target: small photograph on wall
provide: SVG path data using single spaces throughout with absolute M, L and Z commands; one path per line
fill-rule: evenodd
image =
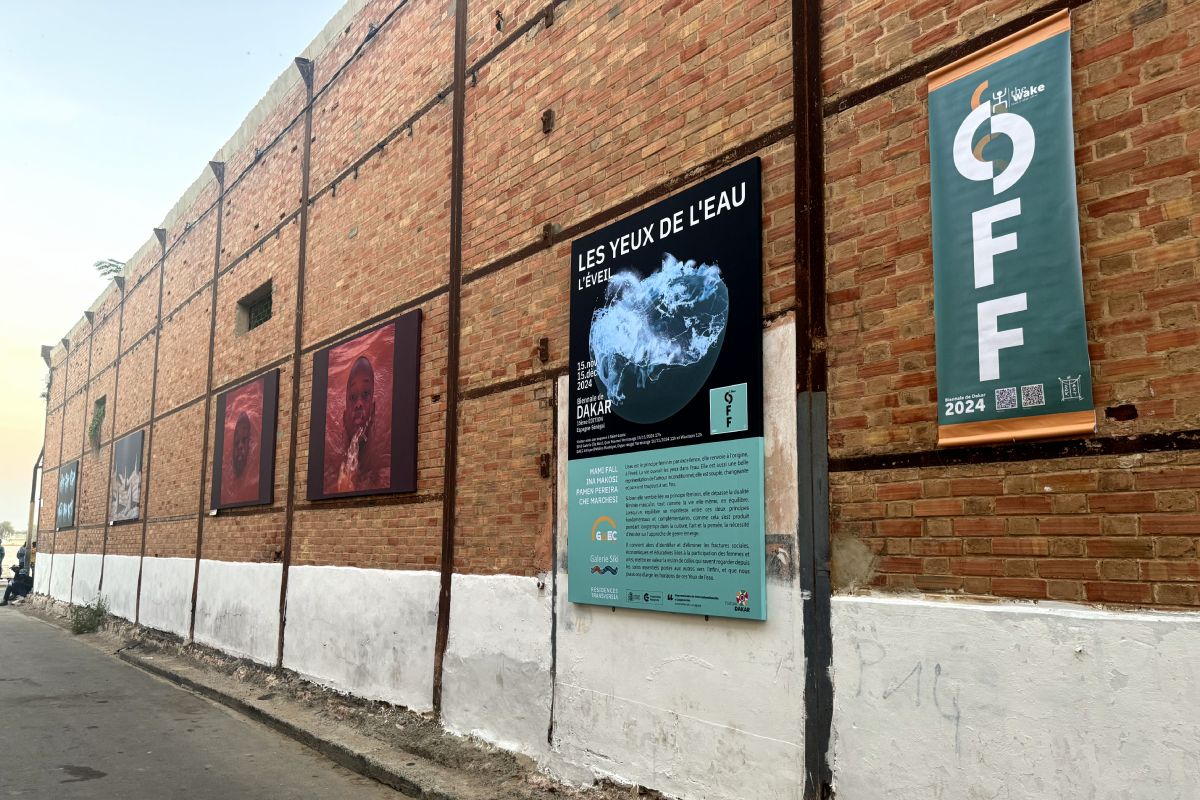
M 218 509 L 270 504 L 273 500 L 273 493 L 279 370 L 273 370 L 247 383 L 221 394 L 217 400 L 217 424 L 212 485 L 211 508 Z
M 64 529 L 74 527 L 76 512 L 76 492 L 79 470 L 79 461 L 75 460 L 59 468 L 58 481 L 56 516 L 56 529 Z
M 416 444 L 420 311 L 416 310 L 315 354 L 307 497 L 314 499 L 416 491 Z
M 137 520 L 141 517 L 142 464 L 144 431 L 140 430 L 128 435 L 117 441 L 114 447 L 113 466 L 113 473 L 110 486 L 110 503 L 111 509 L 110 520 L 115 523 Z

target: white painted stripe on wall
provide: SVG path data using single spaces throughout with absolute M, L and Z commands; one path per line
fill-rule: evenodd
M 72 569 L 75 553 L 56 553 L 51 555 L 53 565 L 50 574 L 50 585 L 49 590 L 50 596 L 57 600 L 65 602 L 69 601 L 72 576 Z
M 74 566 L 74 576 L 71 594 L 72 602 L 77 605 L 90 605 L 95 603 L 98 597 L 98 593 L 102 556 L 98 554 L 81 554 L 76 555 Z
M 235 655 L 271 665 L 276 662 L 279 625 L 279 595 L 283 565 L 275 563 L 228 562 L 202 559 L 200 563 L 195 628 L 196 641 Z
M 317 682 L 348 693 L 424 711 L 432 708 L 432 682 L 439 579 L 438 572 L 365 569 L 331 566 L 292 566 L 289 576 L 283 665 Z
M 832 620 L 834 684 L 833 769 L 838 800 L 873 800 L 880 797 L 1019 797 L 1023 798 L 1161 800 L 1194 798 L 1200 761 L 1200 614 L 1110 611 L 1062 604 L 980 603 L 868 596 L 834 598 Z
M 105 600 L 111 614 L 132 621 L 135 615 L 139 565 L 140 557 L 134 556 L 108 554 L 104 556 L 101 595 Z
M 545 762 L 547 756 L 551 690 L 551 590 L 547 580 L 539 590 L 537 578 L 506 575 L 492 576 L 453 575 L 449 637 L 443 665 L 443 723 L 449 730 L 462 734 L 473 735 L 504 748 L 521 752 Z
M 187 638 L 190 621 L 191 597 L 195 565 L 195 560 L 191 558 L 167 557 L 145 557 L 142 561 L 141 596 L 138 622 L 143 625 Z

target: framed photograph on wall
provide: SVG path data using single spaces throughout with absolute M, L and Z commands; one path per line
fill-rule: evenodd
M 75 460 L 60 467 L 58 475 L 58 484 L 55 527 L 60 530 L 74 527 L 76 514 L 76 497 L 79 469 L 79 460 Z
M 307 498 L 311 500 L 416 491 L 416 446 L 421 312 L 416 310 L 315 353 L 312 390 Z
M 133 521 L 141 518 L 141 503 L 143 448 L 144 430 L 138 430 L 118 440 L 114 445 L 113 468 L 110 484 L 110 522 L 115 523 Z
M 276 368 L 217 397 L 217 421 L 210 508 L 221 509 L 271 504 L 273 495 L 279 372 Z

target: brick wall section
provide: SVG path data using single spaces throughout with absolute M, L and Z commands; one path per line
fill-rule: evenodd
M 57 500 L 57 482 L 58 472 L 57 468 L 43 470 L 41 480 L 40 493 L 41 502 L 38 520 L 39 540 L 39 550 L 53 550 L 53 533 L 55 529 Z
M 60 462 L 74 459 L 79 456 L 83 449 L 84 432 L 86 428 L 85 409 L 87 398 L 84 393 L 79 393 L 70 398 L 67 402 L 65 408 L 65 429 L 63 433 L 63 442 Z
M 48 469 L 56 468 L 61 461 L 61 429 L 63 418 L 63 409 L 60 405 L 57 409 L 48 411 L 46 420 L 43 459 L 44 466 Z
M 454 5 L 436 0 L 420 0 L 405 4 L 352 65 L 353 79 L 337 81 L 322 92 L 314 107 L 312 184 L 314 191 L 324 188 L 331 180 L 453 82 Z M 409 155 L 393 156 L 390 152 L 385 158 L 401 157 L 409 161 L 406 169 L 389 169 L 390 178 L 399 179 L 422 174 L 423 160 Z M 358 16 L 378 23 L 395 3 L 373 3 Z M 338 63 L 350 54 L 346 52 L 341 58 L 322 58 L 318 63 L 316 86 L 321 89 L 332 75 L 320 65 Z M 449 130 L 447 126 L 435 138 L 447 148 L 445 160 L 438 164 L 443 179 L 449 179 Z M 426 139 L 431 137 L 422 120 L 415 127 Z M 446 100 L 438 108 L 448 120 L 450 102 Z M 449 237 L 438 240 L 444 249 Z
M 464 402 L 460 407 L 460 437 L 456 510 L 456 570 L 469 573 L 533 575 L 551 569 L 554 504 L 553 471 L 547 478 L 540 475 L 540 456 L 553 454 L 554 389 L 551 382 L 541 383 Z
M 175 243 L 171 244 L 166 261 L 166 269 L 164 274 L 163 303 L 164 316 L 171 315 L 182 305 L 190 301 L 203 286 L 211 281 L 215 254 L 216 208 L 204 214 L 193 227 L 186 230 Z M 215 196 L 215 183 L 201 196 L 211 203 Z
M 207 288 L 178 309 L 169 317 L 164 318 L 159 339 L 158 380 L 155 413 L 161 415 L 205 395 L 208 363 L 207 357 L 209 324 L 211 316 L 211 288 Z
M 153 267 L 138 278 L 129 277 L 126 282 L 125 302 L 122 338 L 122 350 L 126 351 L 152 332 L 158 311 L 158 282 L 157 267 Z
M 336 193 L 325 193 L 314 203 L 310 216 L 309 260 L 306 267 L 305 346 L 313 345 L 357 324 L 446 285 L 449 272 L 447 245 L 449 240 L 450 106 L 445 102 L 423 117 L 412 138 L 402 136 L 359 169 L 359 176 L 339 183 Z
M 298 124 L 292 126 L 282 138 L 261 154 L 250 170 L 240 177 L 237 168 L 246 151 L 226 164 L 227 179 L 231 182 L 225 196 L 222 242 L 222 267 L 226 267 L 253 246 L 288 215 L 298 210 L 300 203 L 301 179 L 300 167 L 303 142 L 303 127 Z M 302 94 L 295 93 L 285 104 L 295 113 L 302 107 Z M 266 146 L 270 141 L 262 141 L 259 146 Z M 253 160 L 252 148 L 248 156 Z
M 1200 481 L 1200 454 L 1192 452 L 1066 459 L 954 467 L 833 474 L 831 491 L 835 509 L 833 533 L 863 538 L 878 558 L 872 585 L 880 588 L 956 592 L 1061 600 L 1189 606 L 1200 605 L 1200 509 L 1197 504 Z
M 647 1 L 612 5 L 582 3 L 560 8 L 557 23 L 519 41 L 478 73 L 478 85 L 466 95 L 466 178 L 464 186 L 464 265 L 467 272 L 538 240 L 544 223 L 573 224 L 789 121 L 791 112 L 790 19 L 783 3 L 754 0 L 735 4 L 708 2 L 665 4 Z M 557 113 L 554 132 L 542 133 L 541 112 L 552 108 Z M 628 42 L 651 42 L 655 45 L 630 49 Z
M 78 553 L 99 555 L 103 553 L 104 535 L 104 525 L 80 527 L 77 532 L 77 536 L 74 545 Z
M 1072 41 L 1076 156 L 1089 339 L 1101 436 L 1200 428 L 1200 293 L 1195 289 L 1200 220 L 1194 196 L 1200 173 L 1195 144 L 1200 143 L 1200 70 L 1196 70 L 1200 20 L 1184 2 L 1152 3 L 1138 9 L 1114 0 L 1093 0 L 1073 12 Z M 1199 575 L 1194 536 L 1200 535 L 1194 455 L 1165 453 L 1140 456 L 1048 460 L 963 467 L 840 473 L 831 476 L 834 534 L 863 538 L 878 556 L 870 583 L 876 587 L 1145 605 L 1196 606 Z M 830 449 L 833 457 L 927 450 L 936 447 L 936 426 L 926 82 L 920 78 L 826 119 Z M 847 92 L 924 54 L 912 52 L 916 39 L 897 35 L 866 49 L 847 40 L 848 63 L 826 60 L 826 91 Z M 866 3 L 839 3 L 847 17 L 825 22 L 841 31 L 911 30 L 910 16 L 922 15 L 921 30 L 943 15 L 947 44 L 963 34 L 961 20 L 943 4 L 907 4 L 909 11 L 869 22 Z M 984 3 L 987 14 L 1016 16 L 1030 4 Z M 1107 407 L 1136 405 L 1138 418 L 1120 422 L 1105 416 Z
M 204 409 L 202 404 L 193 404 L 156 422 L 154 434 L 154 454 L 149 485 L 149 520 L 185 515 L 195 517 L 199 501 L 199 484 L 201 453 L 196 444 L 202 437 Z M 195 530 L 195 521 L 193 520 L 193 535 Z
M 963 42 L 1046 5 L 1045 0 L 891 0 L 882 3 L 877 0 L 822 0 L 822 67 L 824 92 L 828 100 L 835 100 L 852 90 L 869 84 L 946 48 Z
M 217 321 L 215 334 L 214 387 L 222 386 L 292 353 L 295 313 L 295 273 L 298 256 L 298 224 L 290 224 L 248 257 L 221 275 L 218 282 Z M 254 329 L 238 332 L 239 301 L 269 281 L 272 285 L 272 318 Z M 207 325 L 209 321 L 206 310 L 204 336 L 208 334 Z
M 196 519 L 178 520 L 166 522 L 149 522 L 146 531 L 146 557 L 163 558 L 175 557 L 180 558 L 194 558 L 196 542 Z
M 115 410 L 115 436 L 119 438 L 129 432 L 148 423 L 150 414 L 150 400 L 153 372 L 153 360 L 155 343 L 153 338 L 147 338 L 123 356 L 120 365 L 120 373 Z
M 120 331 L 119 308 L 101 310 L 96 319 L 96 327 L 93 335 L 92 368 L 92 376 L 98 375 L 106 368 L 114 364 L 116 360 L 118 339 Z M 120 294 L 114 287 L 111 293 L 114 297 L 113 304 L 118 306 Z
M 109 480 L 108 474 L 110 451 L 111 445 L 106 444 L 98 449 L 88 447 L 81 459 L 79 479 L 77 485 L 77 521 L 81 526 L 94 525 L 104 525 L 107 519 L 107 507 Z

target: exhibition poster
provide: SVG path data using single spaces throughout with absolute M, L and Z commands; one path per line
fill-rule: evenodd
M 762 364 L 762 238 L 760 161 L 755 158 L 580 239 L 572 247 L 570 310 L 568 517 L 568 599 L 574 603 L 765 620 L 764 467 Z

